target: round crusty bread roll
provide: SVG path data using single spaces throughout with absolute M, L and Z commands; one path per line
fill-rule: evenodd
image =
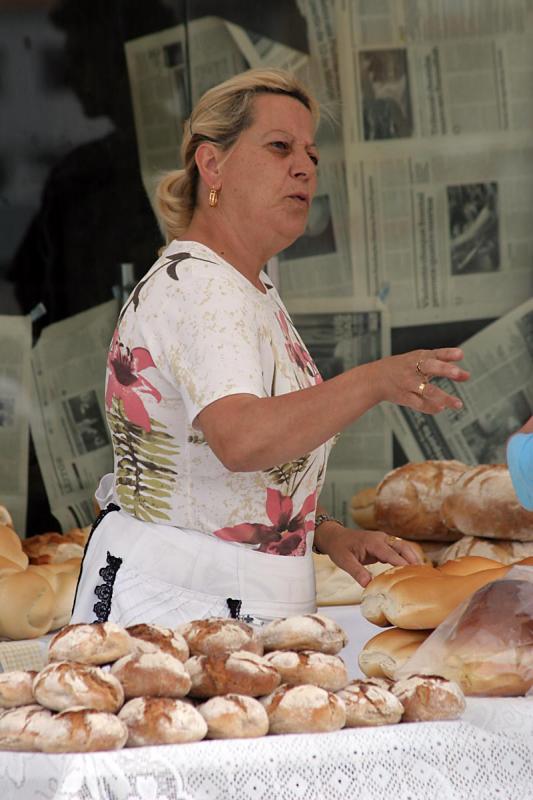
M 350 510 L 353 521 L 363 530 L 373 530 L 377 528 L 375 513 L 375 502 L 377 487 L 373 486 L 362 489 L 355 493 L 351 499 Z
M 54 631 L 68 624 L 72 614 L 72 609 L 79 575 L 81 559 L 77 558 L 57 564 L 38 565 L 30 564 L 27 571 L 31 574 L 38 574 L 48 580 L 55 595 L 54 615 L 49 630 Z
M 336 694 L 344 701 L 346 712 L 346 720 L 345 727 L 361 727 L 394 724 L 399 722 L 404 710 L 402 704 L 392 692 L 385 688 L 362 681 L 354 681 Z
M 445 679 L 439 676 L 414 675 L 408 678 L 395 682 L 391 688 L 392 693 L 399 699 L 404 708 L 403 721 L 407 722 L 445 720 L 457 719 L 464 711 L 466 707 L 465 697 L 460 687 L 454 682 Z
M 198 741 L 204 738 L 207 732 L 207 724 L 199 712 L 189 703 L 182 700 L 170 698 L 140 697 L 130 700 L 124 705 L 118 715 L 119 719 L 125 723 L 128 729 L 127 747 L 173 744 L 178 744 Z
M 261 631 L 261 637 L 265 652 L 276 650 L 314 650 L 335 655 L 347 644 L 348 639 L 342 628 L 333 620 L 323 615 L 316 613 L 314 614 L 298 615 L 274 620 L 263 627 Z
M 239 651 L 247 651 L 262 655 L 263 651 L 261 642 L 256 636 L 254 629 L 245 623 L 234 619 L 218 618 L 210 618 L 208 619 L 194 620 L 180 626 L 176 629 L 184 638 L 188 645 L 191 656 L 198 655 L 216 655 Z
M 433 632 L 429 630 L 406 630 L 398 628 L 390 628 L 379 633 L 366 642 L 358 656 L 358 663 L 363 673 L 367 676 L 394 679 L 396 672 L 416 651 L 422 642 Z
M 0 714 L 0 750 L 4 750 L 38 752 L 42 750 L 43 744 L 43 724 L 52 719 L 52 712 L 35 703 L 30 705 L 20 706 L 7 710 Z
M 436 565 L 442 565 L 449 561 L 465 556 L 480 556 L 498 561 L 502 564 L 510 564 L 524 558 L 533 556 L 533 542 L 518 542 L 501 539 L 486 539 L 470 536 L 463 536 L 460 540 L 446 547 L 437 554 Z
M 348 673 L 343 660 L 337 656 L 314 651 L 272 651 L 263 656 L 267 662 L 276 668 L 280 675 L 282 683 L 290 685 L 311 684 L 336 693 L 348 683 Z
M 28 558 L 23 549 L 21 540 L 17 534 L 10 525 L 0 523 L 0 555 L 8 561 L 17 565 L 19 569 L 26 569 L 28 565 Z
M 191 697 L 206 698 L 229 693 L 243 694 L 254 697 L 268 694 L 280 684 L 280 677 L 278 671 L 261 656 L 247 651 L 237 651 L 233 653 L 209 656 L 193 656 L 185 663 L 185 667 L 191 678 L 191 686 L 189 693 Z
M 37 638 L 48 632 L 53 619 L 56 597 L 48 581 L 40 575 L 32 574 L 27 570 L 22 570 L 7 576 L 0 580 L 0 637 L 16 640 Z
M 68 536 L 58 533 L 52 532 L 35 535 L 23 540 L 22 545 L 23 549 L 31 563 L 49 564 L 53 563 L 57 563 L 74 558 L 83 558 L 84 546 L 72 540 Z
M 55 662 L 43 668 L 36 676 L 33 685 L 34 699 L 43 706 L 55 711 L 63 711 L 77 706 L 116 714 L 124 702 L 124 693 L 121 685 L 116 677 L 98 667 L 72 662 Z
M 162 651 L 177 658 L 184 662 L 188 659 L 190 654 L 188 646 L 183 636 L 172 629 L 152 624 L 147 624 L 141 623 L 125 628 L 132 640 L 133 652 L 150 653 Z
M 406 464 L 387 473 L 376 489 L 375 510 L 376 524 L 379 529 L 400 537 L 412 540 L 455 541 L 462 535 L 441 520 L 441 504 L 468 466 L 460 462 L 452 460 L 448 461 L 427 460 L 423 462 Z
M 309 685 L 290 686 L 281 685 L 270 695 L 261 699 L 269 717 L 269 733 L 275 734 L 294 733 L 314 733 L 335 731 L 340 729 L 344 726 L 346 719 L 346 710 L 343 702 L 337 695 L 315 686 Z
M 70 660 L 85 664 L 100 665 L 112 662 L 132 652 L 133 648 L 133 643 L 126 630 L 112 621 L 101 623 L 79 623 L 68 625 L 57 632 L 49 642 L 48 651 L 48 661 L 63 661 Z
M 518 501 L 507 466 L 503 464 L 491 464 L 474 467 L 465 472 L 456 482 L 453 489 L 443 501 L 441 508 L 441 517 L 443 524 L 465 535 L 483 538 L 506 539 L 525 542 L 533 540 L 533 511 L 526 510 Z
M 11 708 L 19 706 L 34 704 L 35 701 L 33 693 L 33 682 L 38 672 L 29 670 L 12 670 L 6 672 L 0 673 L 0 708 Z
M 120 682 L 124 690 L 125 699 L 142 696 L 146 696 L 179 698 L 185 696 L 191 687 L 191 679 L 181 660 L 171 654 L 160 651 L 151 653 L 136 653 L 125 656 L 114 663 L 111 668 L 111 672 Z
M 128 735 L 127 725 L 114 714 L 83 708 L 73 708 L 48 717 L 39 718 L 40 744 L 41 751 L 47 753 L 61 753 L 90 752 L 121 749 L 125 745 Z
M 268 716 L 264 707 L 261 702 L 249 696 L 236 694 L 226 694 L 228 695 L 214 697 L 199 705 L 197 709 L 207 723 L 207 738 L 214 739 L 243 738 L 249 738 L 265 736 L 268 732 L 269 724 Z

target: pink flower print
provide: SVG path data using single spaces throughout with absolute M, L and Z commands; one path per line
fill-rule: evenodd
M 138 393 L 146 392 L 150 394 L 159 402 L 161 398 L 159 391 L 140 374 L 145 368 L 156 366 L 147 348 L 138 347 L 131 350 L 120 342 L 118 338 L 118 331 L 115 331 L 108 359 L 108 368 L 109 374 L 105 397 L 106 409 L 110 409 L 114 398 L 122 400 L 126 417 L 133 423 L 148 432 L 151 430 L 150 418 Z
M 269 554 L 303 556 L 306 551 L 306 534 L 314 528 L 314 518 L 316 503 L 316 491 L 310 494 L 305 500 L 299 512 L 293 516 L 293 503 L 291 498 L 274 489 L 267 488 L 266 512 L 273 525 L 268 526 L 260 523 L 242 523 L 238 525 L 217 530 L 213 533 L 223 540 L 251 544 L 259 544 L 258 550 Z M 305 519 L 311 514 L 311 519 Z
M 314 362 L 306 349 L 297 338 L 292 338 L 287 318 L 283 311 L 279 310 L 276 315 L 277 318 L 284 335 L 286 349 L 290 359 L 298 368 L 314 379 L 315 384 L 322 383 L 322 378 Z

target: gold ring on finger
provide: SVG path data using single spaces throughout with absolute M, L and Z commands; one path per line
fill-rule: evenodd
M 390 535 L 386 537 L 386 543 L 390 545 L 391 546 L 396 542 L 402 541 L 400 537 Z
M 419 359 L 416 363 L 416 371 L 421 377 L 425 378 L 425 373 L 423 369 L 422 368 L 423 361 Z
M 427 386 L 427 382 L 425 380 L 418 385 L 418 393 L 420 397 L 423 397 L 424 393 L 425 390 Z

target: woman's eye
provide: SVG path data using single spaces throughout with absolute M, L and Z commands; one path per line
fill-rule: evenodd
M 309 157 L 312 162 L 315 166 L 317 166 L 319 162 L 319 158 L 315 155 L 313 154 L 309 154 Z
M 276 141 L 271 143 L 271 144 L 274 148 L 284 152 L 286 152 L 289 150 L 289 146 L 287 142 L 281 141 Z

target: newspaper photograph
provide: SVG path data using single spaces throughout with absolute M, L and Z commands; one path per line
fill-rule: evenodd
M 462 344 L 465 356 L 461 366 L 471 371 L 471 379 L 463 384 L 453 384 L 447 380 L 439 379 L 434 381 L 446 391 L 459 397 L 465 403 L 461 411 L 447 410 L 435 416 L 430 416 L 401 407 L 386 405 L 385 413 L 408 459 L 414 461 L 429 459 L 457 459 L 469 464 L 504 463 L 506 443 L 509 436 L 518 430 L 533 413 L 533 300 L 528 300 L 503 317 L 483 329 Z
M 533 228 L 530 221 L 533 213 L 533 147 L 530 137 L 493 136 L 484 140 L 483 147 L 472 137 L 462 139 L 461 143 L 397 142 L 392 151 L 382 143 L 354 150 L 348 168 L 351 245 L 356 291 L 386 299 L 391 315 L 391 325 L 398 326 L 497 317 L 509 311 L 531 295 L 533 284 L 531 267 L 533 251 Z
M 126 42 L 125 49 L 142 179 L 152 207 L 155 187 L 162 173 L 180 167 L 179 156 L 183 125 L 197 99 L 212 86 L 248 68 L 248 64 L 237 47 L 223 20 L 213 17 L 204 17 L 190 21 L 187 27 L 181 25 Z
M 352 148 L 356 143 L 406 138 L 483 134 L 492 132 L 530 130 L 533 119 L 532 62 L 530 40 L 532 17 L 531 4 L 525 0 L 468 0 L 460 4 L 442 0 L 429 3 L 418 0 L 389 1 L 374 5 L 341 0 L 338 4 L 339 56 L 344 112 L 348 121 L 345 128 L 346 146 Z
M 291 317 L 325 381 L 351 368 L 380 358 L 390 353 L 390 327 L 385 309 L 377 302 L 362 303 L 356 306 L 345 302 L 328 302 L 326 311 L 324 301 L 312 303 L 306 302 L 304 311 L 296 305 L 290 307 Z M 375 485 L 392 466 L 392 434 L 380 408 L 376 408 L 369 411 L 340 433 L 330 455 L 325 484 L 319 501 L 329 512 L 348 524 L 353 524 L 349 514 L 350 500 L 358 487 Z
M 95 516 L 93 497 L 100 478 L 113 468 L 112 446 L 105 419 L 104 399 L 106 358 L 118 314 L 118 303 L 113 300 L 45 328 L 32 352 L 33 400 L 31 430 L 37 456 L 51 510 L 65 531 L 72 527 L 82 527 L 91 523 Z
M 0 503 L 6 507 L 12 517 L 15 530 L 23 538 L 26 534 L 26 523 L 28 492 L 28 467 L 31 384 L 31 367 L 32 325 L 30 316 L 21 316 L 1 315 L 0 320 L 0 451 L 2 455 L 0 462 L 0 485 L 2 489 L 0 499 Z

